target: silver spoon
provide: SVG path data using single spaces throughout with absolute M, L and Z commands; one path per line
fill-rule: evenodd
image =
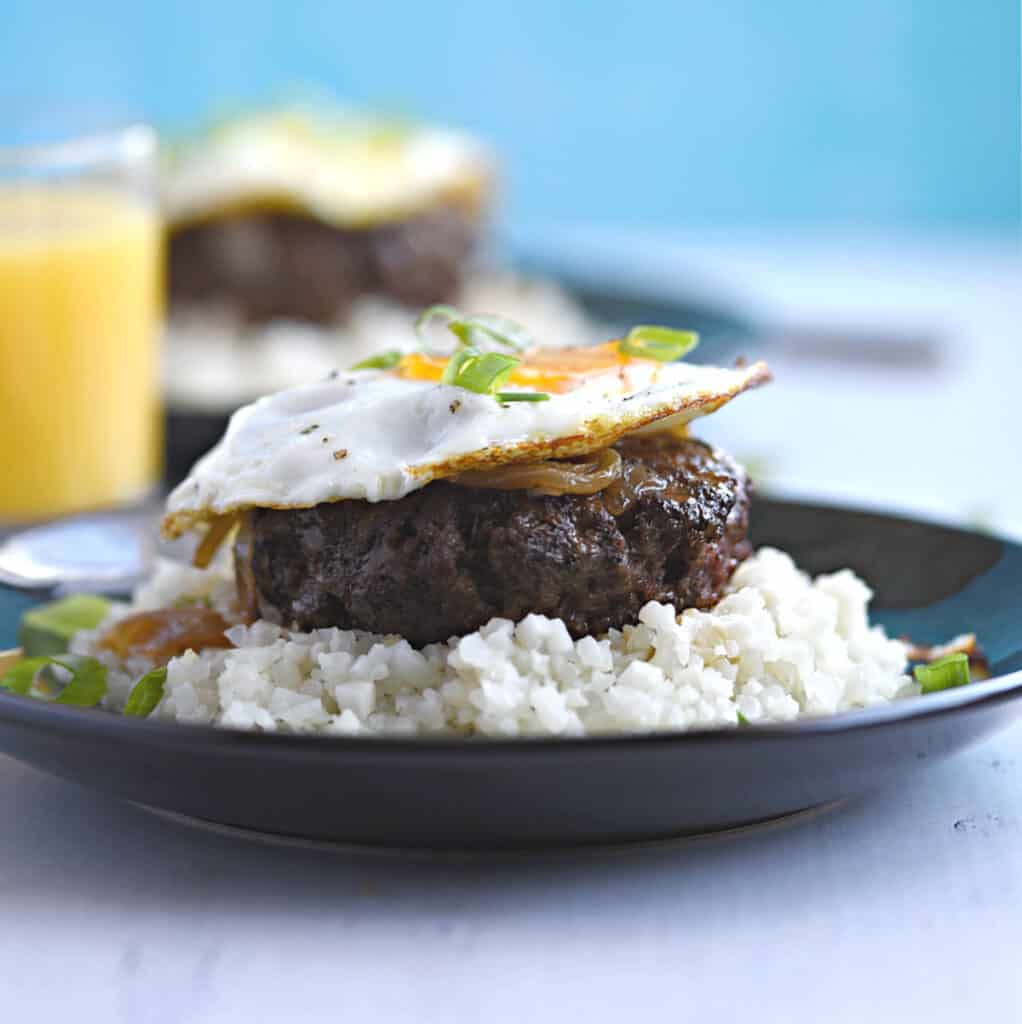
M 128 592 L 145 573 L 153 559 L 157 542 L 153 516 L 148 513 L 134 511 L 93 514 L 58 520 L 10 534 L 0 544 L 0 584 L 31 592 L 51 592 L 56 596 L 73 591 L 120 593 Z

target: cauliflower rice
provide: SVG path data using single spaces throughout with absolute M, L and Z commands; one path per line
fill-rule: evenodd
M 563 622 L 532 614 L 517 623 L 496 617 L 475 633 L 417 650 L 399 637 L 336 629 L 299 633 L 262 621 L 228 630 L 234 649 L 187 653 L 170 661 L 163 697 L 152 718 L 242 729 L 369 736 L 401 735 L 568 736 L 689 729 L 784 721 L 880 704 L 920 692 L 907 672 L 906 646 L 867 621 L 870 588 L 849 569 L 810 580 L 785 553 L 764 547 L 739 567 L 724 598 L 710 611 L 689 609 L 676 616 L 674 606 L 649 601 L 640 612 L 639 623 L 599 638 L 572 640 Z M 226 558 L 205 571 L 165 562 L 129 605 L 118 606 L 99 630 L 78 634 L 71 649 L 99 658 L 110 668 L 106 706 L 119 711 L 136 679 L 151 666 L 137 659 L 124 663 L 94 645 L 98 634 L 118 617 L 183 601 L 202 601 L 228 613 L 234 594 L 233 574 Z

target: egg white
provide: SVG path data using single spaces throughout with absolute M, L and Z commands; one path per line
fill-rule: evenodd
M 539 403 L 501 404 L 492 397 L 433 382 L 405 379 L 382 371 L 349 371 L 324 382 L 290 389 L 261 399 L 235 412 L 224 437 L 169 496 L 163 533 L 175 537 L 197 523 L 254 507 L 299 508 L 340 500 L 394 501 L 438 478 L 497 465 L 582 454 L 604 448 L 628 433 L 675 427 L 712 412 L 748 388 L 764 383 L 771 376 L 764 362 L 735 370 L 686 364 L 658 364 L 637 360 L 630 375 L 595 378 L 583 387 Z M 646 386 L 636 387 L 635 373 L 646 376 Z

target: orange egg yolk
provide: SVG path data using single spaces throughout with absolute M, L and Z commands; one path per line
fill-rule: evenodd
M 620 352 L 617 340 L 597 346 L 584 346 L 556 349 L 534 349 L 522 354 L 521 361 L 513 370 L 507 381 L 509 385 L 551 393 L 564 393 L 573 390 L 591 378 L 610 374 L 621 375 L 623 367 L 633 361 L 633 357 Z M 413 353 L 403 357 L 394 370 L 399 377 L 418 380 L 440 381 L 448 362 L 448 356 L 437 356 L 424 353 Z

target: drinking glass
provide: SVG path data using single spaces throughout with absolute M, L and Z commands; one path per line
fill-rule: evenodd
M 149 126 L 89 112 L 38 108 L 7 113 L 0 126 L 0 527 L 35 522 L 72 513 L 129 506 L 153 492 L 161 469 L 161 413 L 159 393 L 159 346 L 162 330 L 164 277 L 162 232 L 156 199 L 156 136 Z

